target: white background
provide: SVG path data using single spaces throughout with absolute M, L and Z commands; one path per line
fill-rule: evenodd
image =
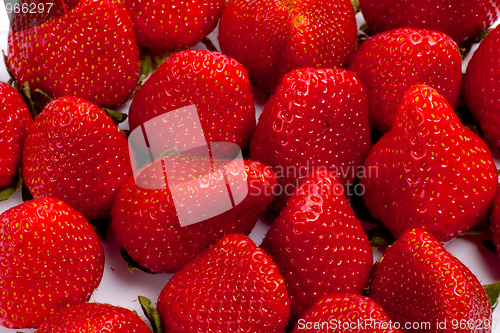
M 162 274 L 151 275 L 137 270 L 130 272 L 126 264 L 119 256 L 120 248 L 116 241 L 103 241 L 106 252 L 106 263 L 104 275 L 101 284 L 92 296 L 91 301 L 107 303 L 128 308 L 136 311 L 147 321 L 141 310 L 136 296 L 141 295 L 150 298 L 154 304 L 162 288 L 172 275 Z M 446 244 L 446 248 L 454 255 L 464 262 L 478 278 L 482 284 L 488 284 L 500 280 L 500 257 L 483 247 L 479 239 L 472 237 L 460 237 Z M 5 6 L 0 7 L 0 50 L 7 50 L 8 19 L 5 10 Z M 266 223 L 259 222 L 250 237 L 259 245 L 267 229 Z M 0 213 L 22 202 L 20 191 L 17 191 L 10 200 L 0 203 Z M 500 310 L 494 311 L 493 332 L 500 332 Z M 6 82 L 9 78 L 2 60 L 0 63 L 0 80 Z M 0 327 L 0 333 L 13 333 L 17 331 Z M 217 45 L 216 40 L 217 33 L 215 32 L 210 35 L 211 40 Z M 257 109 L 261 111 L 262 103 L 257 102 Z M 22 332 L 33 332 L 34 330 L 23 329 Z M 500 166 L 499 156 L 497 154 L 497 166 Z M 196 48 L 204 48 L 201 44 Z M 256 100 L 262 100 L 260 95 Z M 363 18 L 359 17 L 360 24 Z M 463 63 L 465 70 L 466 62 Z M 377 260 L 379 255 L 375 255 Z

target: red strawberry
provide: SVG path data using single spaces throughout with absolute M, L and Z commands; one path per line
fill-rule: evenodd
M 350 60 L 349 69 L 355 72 L 360 79 L 367 92 L 370 110 L 370 122 L 372 127 L 381 132 L 388 132 L 393 125 L 396 112 L 405 92 L 413 85 L 420 83 L 430 85 L 440 92 L 454 108 L 457 104 L 460 92 L 462 73 L 460 52 L 455 42 L 448 36 L 440 32 L 403 28 L 382 33 L 371 38 L 363 43 Z
M 375 267 L 369 295 L 374 301 L 381 305 L 394 321 L 400 323 L 402 328 L 409 327 L 416 328 L 415 324 L 426 323 L 431 326 L 426 329 L 408 329 L 409 332 L 455 333 L 466 332 L 491 332 L 491 307 L 484 290 L 478 280 L 468 268 L 452 255 L 430 234 L 420 229 L 406 231 L 386 252 Z
M 8 67 L 18 82 L 22 84 L 27 82 L 32 90 L 39 89 L 55 97 L 69 95 L 81 97 L 101 106 L 112 107 L 125 103 L 135 90 L 139 75 L 139 61 L 132 20 L 124 5 L 119 0 L 79 0 L 67 13 L 34 28 L 11 32 L 9 39 Z
M 424 85 L 418 85 L 409 89 L 405 95 L 396 116 L 395 125 L 373 148 L 365 162 L 365 177 L 361 178 L 361 183 L 366 189 L 363 198 L 372 216 L 386 225 L 397 238 L 408 229 L 424 228 L 440 240 L 446 240 L 470 228 L 481 221 L 486 215 L 497 188 L 497 171 L 489 149 L 474 133 L 463 126 L 445 99 L 434 89 Z
M 73 97 L 64 97 L 51 102 L 36 119 L 28 132 L 23 152 L 23 175 L 27 186 L 34 197 L 54 197 L 60 199 L 79 211 L 89 219 L 105 218 L 109 215 L 114 198 L 122 184 L 127 180 L 131 170 L 127 139 L 104 111 L 89 102 Z
M 493 234 L 493 238 L 498 251 L 500 254 L 500 190 L 498 190 L 495 199 L 494 199 L 490 215 L 490 228 Z
M 358 0 L 363 14 L 370 29 L 373 33 L 377 33 L 396 28 L 409 27 L 436 30 L 441 31 L 449 35 L 459 43 L 461 43 L 479 35 L 498 19 L 500 7 L 500 0 Z
M 127 309 L 107 304 L 93 303 L 86 303 L 69 307 L 52 315 L 44 322 L 36 333 L 61 333 L 82 332 L 103 333 L 107 332 L 118 333 L 152 333 L 149 328 L 136 313 Z
M 32 119 L 29 111 L 24 101 L 17 91 L 6 83 L 0 81 L 0 187 L 6 186 L 12 183 L 18 171 L 20 165 L 21 159 L 22 146 L 27 133 L 28 127 L 32 124 Z
M 150 49 L 158 53 L 188 48 L 198 43 L 214 29 L 216 25 L 225 2 L 224 0 L 218 0 L 210 2 L 198 0 L 196 1 L 180 0 L 182 1 L 164 0 L 151 2 L 146 0 L 125 0 L 125 3 L 131 15 L 135 25 L 135 30 L 138 44 L 143 47 Z
M 326 333 L 340 331 L 344 333 L 397 333 L 401 331 L 393 328 L 393 324 L 391 320 L 382 308 L 370 298 L 355 294 L 333 294 L 322 298 L 311 307 L 298 322 L 293 331 L 293 333 L 307 332 L 312 333 Z
M 98 237 L 91 226 L 82 215 L 59 200 L 47 198 L 29 201 L 6 211 L 0 215 L 0 257 L 2 269 L 0 271 L 0 325 L 10 328 L 18 328 L 39 327 L 51 313 L 72 305 L 88 301 L 92 293 L 99 284 L 104 270 L 104 252 Z
M 265 106 L 251 142 L 250 157 L 273 168 L 280 182 L 282 198 L 291 195 L 312 169 L 319 168 L 328 168 L 335 173 L 342 185 L 350 186 L 370 148 L 371 144 L 366 95 L 360 82 L 352 72 L 340 69 L 298 69 L 286 75 L 274 94 Z
M 289 312 L 288 298 L 284 282 L 274 262 L 246 236 L 232 234 L 225 237 L 171 278 L 160 294 L 158 301 L 158 311 L 167 332 L 174 333 L 235 332 L 261 333 L 283 332 L 287 323 Z
M 215 52 L 192 50 L 177 53 L 169 57 L 138 91 L 130 107 L 129 118 L 130 126 L 132 130 L 149 120 L 165 113 L 185 106 L 196 105 L 207 140 L 212 141 L 233 142 L 244 148 L 248 143 L 249 138 L 255 126 L 255 113 L 254 104 L 247 73 L 243 66 L 233 59 Z
M 500 80 L 500 27 L 497 27 L 484 39 L 468 64 L 463 86 L 463 95 L 466 104 L 471 111 L 474 117 L 479 123 L 483 131 L 484 136 L 494 145 L 500 149 L 500 87 L 498 83 Z
M 112 228 L 123 247 L 138 264 L 154 272 L 175 272 L 225 235 L 232 233 L 250 234 L 259 216 L 273 200 L 272 190 L 277 181 L 272 171 L 260 163 L 245 161 L 241 171 L 237 165 L 225 165 L 225 174 L 244 181 L 244 186 L 248 186 L 248 193 L 241 203 L 235 202 L 235 207 L 215 216 L 202 218 L 202 222 L 191 224 L 181 224 L 179 219 L 173 192 L 184 199 L 187 206 L 209 206 L 211 210 L 217 209 L 223 198 L 222 193 L 213 202 L 206 194 L 218 190 L 219 180 L 224 178 L 220 168 L 215 167 L 222 161 L 214 159 L 210 167 L 214 172 L 209 174 L 204 172 L 204 160 L 188 156 L 177 155 L 172 158 L 170 165 L 177 163 L 176 171 L 166 168 L 171 175 L 180 179 L 184 177 L 192 179 L 192 175 L 200 175 L 190 185 L 186 183 L 172 184 L 165 181 L 164 170 L 160 162 L 156 162 L 143 170 L 136 178 L 131 177 L 119 192 L 113 208 Z M 243 179 L 238 175 L 243 172 Z
M 306 179 L 291 198 L 278 219 L 273 223 L 262 244 L 262 248 L 273 258 L 285 280 L 290 299 L 293 321 L 298 318 L 320 298 L 332 293 L 362 293 L 368 282 L 372 268 L 373 260 L 371 247 L 367 237 L 360 223 L 356 218 L 343 193 L 342 187 L 334 175 L 324 170 L 317 170 Z
M 296 1 L 272 0 L 230 0 L 222 12 L 219 28 L 219 40 L 222 51 L 242 63 L 258 86 L 271 91 L 278 85 L 285 74 L 297 68 L 314 67 L 331 68 L 345 65 L 348 57 L 354 50 L 357 38 L 357 28 L 354 9 L 352 3 L 348 0 L 318 0 Z

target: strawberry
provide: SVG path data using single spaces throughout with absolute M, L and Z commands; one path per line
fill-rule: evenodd
M 360 82 L 353 73 L 342 69 L 309 69 L 295 70 L 286 75 L 274 94 L 266 104 L 252 139 L 250 150 L 250 158 L 261 162 L 273 168 L 280 182 L 282 199 L 291 195 L 312 169 L 326 167 L 336 174 L 341 184 L 348 188 L 352 183 L 371 146 L 370 132 L 368 120 L 368 109 L 366 95 Z
M 4 187 L 10 185 L 14 180 L 20 166 L 21 158 L 22 146 L 27 133 L 28 127 L 32 124 L 32 119 L 29 111 L 24 101 L 18 92 L 6 83 L 0 81 L 0 187 Z
M 35 333 L 59 333 L 82 332 L 103 333 L 107 332 L 120 333 L 151 333 L 151 329 L 146 324 L 136 313 L 124 308 L 107 304 L 93 303 L 86 303 L 75 305 L 52 314 Z
M 326 170 L 317 170 L 306 179 L 290 199 L 287 206 L 268 231 L 261 246 L 273 258 L 285 280 L 291 303 L 292 320 L 296 320 L 320 298 L 332 293 L 362 293 L 369 280 L 373 262 L 371 246 L 361 224 L 356 218 L 343 193 L 342 187 L 334 175 Z
M 401 331 L 393 328 L 393 323 L 381 306 L 376 303 L 368 297 L 355 294 L 333 294 L 322 298 L 311 307 L 298 322 L 293 331 L 293 333 L 307 332 L 312 333 L 325 333 L 338 331 L 342 330 L 343 333 L 397 333 Z
M 371 32 L 378 33 L 392 29 L 404 27 L 409 27 L 441 31 L 449 35 L 459 43 L 465 42 L 479 35 L 499 18 L 500 0 L 359 0 L 361 10 Z
M 440 92 L 454 108 L 457 104 L 460 92 L 462 74 L 460 53 L 457 45 L 450 37 L 440 32 L 407 28 L 402 28 L 381 33 L 369 39 L 363 43 L 350 60 L 349 69 L 355 72 L 365 87 L 368 97 L 370 112 L 370 124 L 376 130 L 384 133 L 390 130 L 393 124 L 396 112 L 405 92 L 413 85 L 420 83 L 430 85 Z
M 41 25 L 18 31 L 12 30 L 8 40 L 8 67 L 19 84 L 29 83 L 31 90 L 39 89 L 54 97 L 69 95 L 81 97 L 101 106 L 112 107 L 125 103 L 135 90 L 139 76 L 139 61 L 132 20 L 124 5 L 118 0 L 80 0 L 66 13 Z
M 166 330 L 171 333 L 218 332 L 238 332 L 259 333 L 284 332 L 289 313 L 289 302 L 283 279 L 272 259 L 245 236 L 232 234 L 225 237 L 203 254 L 198 257 L 170 279 L 159 295 L 157 308 Z
M 492 232 L 494 241 L 498 251 L 500 254 L 500 190 L 498 190 L 491 209 L 490 216 L 490 228 Z
M 134 22 L 138 45 L 152 50 L 158 54 L 167 51 L 173 51 L 181 49 L 186 49 L 198 43 L 214 29 L 217 23 L 225 2 L 221 0 L 209 2 L 199 0 L 197 1 L 190 1 L 186 0 L 178 1 L 165 0 L 152 2 L 145 0 L 125 0 L 125 4 L 131 15 Z
M 496 27 L 482 42 L 470 61 L 464 78 L 463 91 L 464 100 L 474 117 L 481 126 L 484 136 L 495 146 L 500 148 L 500 88 L 498 84 L 500 81 L 500 27 Z
M 29 201 L 9 209 L 0 215 L 0 256 L 2 268 L 0 272 L 0 325 L 10 328 L 37 328 L 54 312 L 72 305 L 88 301 L 92 293 L 99 284 L 104 270 L 104 252 L 98 237 L 91 226 L 81 214 L 57 199 L 43 198 Z
M 23 174 L 26 185 L 34 197 L 54 197 L 60 199 L 79 211 L 89 219 L 105 218 L 109 215 L 114 198 L 122 184 L 126 181 L 131 173 L 131 169 L 127 139 L 105 112 L 96 106 L 79 98 L 68 96 L 52 101 L 35 120 L 28 132 L 23 152 Z
M 220 195 L 211 203 L 207 194 L 218 191 L 218 181 L 224 177 L 217 165 L 222 161 L 214 157 L 213 165 L 209 159 L 209 167 L 215 171 L 210 174 L 204 172 L 204 160 L 192 156 L 174 155 L 171 165 L 176 165 L 173 170 L 163 167 L 162 163 L 156 162 L 142 170 L 135 178 L 131 177 L 122 188 L 116 198 L 112 215 L 112 228 L 123 247 L 136 263 L 153 272 L 175 272 L 225 235 L 232 233 L 250 234 L 259 216 L 273 200 L 273 188 L 276 183 L 276 179 L 272 171 L 260 163 L 245 161 L 241 171 L 237 165 L 224 165 L 225 175 L 232 174 L 234 179 L 240 178 L 248 188 L 247 194 L 240 203 L 236 202 L 233 208 L 224 210 L 218 215 L 204 217 L 200 223 L 181 224 L 174 197 L 181 197 L 184 205 L 190 206 L 209 206 L 211 210 L 216 210 L 221 203 L 224 196 Z M 181 179 L 187 175 L 202 175 L 188 185 L 187 183 L 173 184 L 166 182 L 164 172 L 165 168 L 174 177 Z M 242 172 L 243 179 L 239 176 Z
M 296 1 L 272 0 L 229 0 L 222 13 L 219 26 L 219 41 L 221 49 L 224 53 L 240 61 L 245 67 L 256 84 L 267 91 L 272 92 L 280 82 L 284 75 L 297 68 L 314 67 L 331 68 L 345 65 L 348 57 L 354 50 L 357 38 L 357 28 L 354 9 L 352 3 L 348 0 L 318 0 Z
M 418 85 L 409 89 L 403 98 L 395 119 L 395 125 L 373 148 L 365 162 L 364 169 L 368 170 L 360 180 L 365 189 L 363 198 L 372 216 L 386 225 L 397 238 L 408 229 L 423 228 L 430 232 L 439 240 L 447 240 L 479 223 L 486 215 L 497 188 L 497 172 L 491 153 L 483 141 L 474 133 L 462 125 L 445 99 L 433 88 L 423 85 Z
M 432 235 L 421 229 L 414 229 L 406 232 L 390 247 L 386 251 L 376 266 L 373 275 L 370 292 L 370 296 L 376 303 L 380 304 L 392 319 L 410 332 L 427 332 L 452 333 L 469 332 L 491 332 L 491 318 L 492 314 L 490 304 L 479 281 L 467 267 L 449 253 Z M 427 323 L 427 329 L 416 329 L 419 323 Z
M 193 104 L 197 107 L 205 135 L 208 141 L 234 142 L 244 149 L 255 126 L 255 109 L 247 73 L 243 66 L 233 59 L 215 52 L 194 50 L 190 50 L 177 53 L 169 57 L 138 91 L 130 107 L 129 122 L 132 131 L 150 119 L 176 109 Z

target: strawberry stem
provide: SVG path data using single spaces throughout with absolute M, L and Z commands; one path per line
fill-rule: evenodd
M 498 299 L 500 295 L 500 281 L 487 285 L 483 285 L 484 290 L 492 308 L 493 312 L 494 310 L 498 304 Z
M 359 13 L 360 11 L 360 9 L 359 0 L 351 0 L 354 7 L 355 13 Z
M 123 247 L 122 247 L 120 251 L 120 255 L 125 262 L 127 263 L 128 269 L 131 273 L 135 270 L 139 270 L 150 274 L 155 274 L 155 273 L 141 266 L 132 259 L 132 258 Z
M 106 108 L 102 108 L 102 110 L 104 110 L 113 121 L 117 125 L 123 122 L 127 119 L 127 115 L 123 113 L 110 109 Z
M 4 201 L 9 199 L 21 186 L 23 181 L 21 177 L 17 175 L 17 180 L 10 185 L 7 186 L 1 189 L 0 190 L 0 201 Z
M 151 300 L 150 300 L 146 297 L 142 296 L 138 296 L 138 299 L 141 305 L 143 312 L 150 322 L 154 333 L 163 333 L 163 330 L 161 320 L 158 312 L 153 306 Z
M 479 43 L 485 39 L 493 29 L 492 28 L 488 28 L 490 29 L 487 29 L 480 35 L 474 39 L 474 43 Z
M 150 56 L 148 55 L 146 55 L 144 59 L 141 61 L 140 76 L 138 86 L 142 85 L 142 83 L 150 74 L 152 70 L 152 60 Z
M 22 84 L 21 89 L 23 94 L 26 98 L 28 102 L 28 107 L 32 115 L 33 119 L 35 119 L 38 115 L 38 113 L 36 112 L 34 103 L 32 99 L 30 87 L 28 82 L 26 82 Z
M 53 98 L 43 91 L 41 89 L 37 88 L 36 87 L 35 92 L 36 92 L 42 95 L 48 99 L 50 101 L 54 100 L 53 99 Z

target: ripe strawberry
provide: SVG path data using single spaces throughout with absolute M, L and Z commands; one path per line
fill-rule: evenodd
M 374 33 L 379 33 L 387 30 L 404 27 L 409 27 L 435 30 L 441 31 L 449 35 L 459 43 L 461 43 L 479 35 L 499 18 L 500 0 L 359 0 L 361 10 L 370 30 Z
M 233 59 L 219 53 L 207 51 L 190 50 L 177 53 L 169 57 L 138 91 L 130 107 L 129 116 L 129 123 L 132 130 L 149 120 L 166 112 L 194 104 L 197 108 L 207 140 L 212 141 L 233 142 L 245 148 L 255 125 L 255 109 L 247 73 L 243 66 Z
M 500 190 L 497 190 L 497 194 L 493 202 L 490 215 L 490 228 L 493 234 L 493 238 L 498 251 L 500 254 Z
M 79 98 L 66 96 L 51 102 L 36 119 L 28 132 L 23 152 L 23 175 L 27 186 L 34 197 L 54 197 L 60 199 L 79 211 L 89 219 L 105 218 L 109 215 L 114 198 L 122 184 L 126 181 L 131 172 L 130 162 L 127 139 L 104 111 L 92 104 Z
M 59 200 L 50 198 L 43 198 L 26 202 L 18 206 L 11 208 L 0 215 L 0 256 L 2 268 L 0 274 L 0 325 L 10 328 L 37 328 L 51 313 L 75 304 L 86 302 L 100 282 L 104 267 L 104 254 L 102 246 L 94 230 L 82 215 Z
M 171 333 L 234 332 L 263 333 L 284 332 L 289 314 L 289 302 L 283 279 L 272 259 L 245 236 L 232 234 L 225 237 L 171 278 L 160 294 L 158 301 L 158 311 L 166 330 Z
M 151 331 L 144 321 L 134 312 L 127 309 L 107 304 L 93 303 L 86 303 L 75 305 L 57 312 L 52 315 L 44 322 L 36 333 L 61 333 L 80 332 L 103 333 L 107 332 L 120 333 L 151 333 Z
M 484 135 L 493 145 L 500 148 L 500 87 L 497 82 L 500 82 L 500 27 L 496 27 L 482 42 L 469 63 L 467 69 L 464 79 L 463 90 L 464 101 L 481 127 Z
M 311 307 L 298 322 L 293 331 L 293 333 L 307 332 L 312 333 L 326 333 L 338 331 L 345 333 L 397 333 L 401 331 L 393 328 L 393 323 L 381 306 L 376 303 L 368 297 L 355 294 L 333 294 L 322 298 Z
M 222 0 L 217 0 L 212 2 L 200 1 L 191 1 L 185 0 L 177 1 L 165 0 L 152 2 L 145 0 L 125 0 L 125 4 L 131 15 L 134 22 L 137 41 L 140 46 L 150 49 L 157 53 L 182 49 L 186 49 L 198 43 L 214 29 L 217 23 L 225 2 Z
M 13 182 L 20 166 L 21 158 L 22 146 L 27 133 L 28 127 L 32 124 L 32 119 L 29 111 L 24 101 L 17 91 L 6 83 L 0 81 L 0 187 L 8 186 Z
M 298 318 L 320 298 L 332 293 L 362 293 L 369 280 L 373 262 L 371 246 L 365 233 L 344 196 L 342 187 L 334 175 L 324 170 L 317 170 L 306 179 L 290 199 L 287 206 L 268 231 L 261 246 L 273 258 L 285 280 L 290 299 L 293 321 Z
M 11 32 L 8 42 L 9 52 L 7 65 L 19 84 L 29 83 L 31 90 L 40 89 L 56 98 L 68 95 L 81 97 L 101 106 L 112 107 L 125 103 L 135 90 L 139 76 L 139 61 L 132 20 L 124 5 L 118 0 L 80 0 L 67 13 L 34 28 Z
M 479 223 L 486 215 L 497 188 L 497 171 L 489 149 L 474 133 L 463 126 L 445 99 L 434 89 L 424 85 L 418 85 L 409 89 L 405 95 L 396 116 L 395 125 L 373 148 L 365 162 L 365 169 L 374 171 L 368 172 L 360 181 L 366 190 L 363 198 L 372 216 L 386 225 L 397 238 L 408 229 L 422 228 L 430 232 L 439 240 L 447 240 Z
M 273 168 L 280 182 L 282 198 L 290 196 L 312 169 L 319 168 L 328 168 L 335 173 L 342 185 L 350 186 L 358 172 L 358 167 L 364 160 L 369 151 L 371 144 L 366 95 L 360 82 L 353 73 L 342 69 L 310 69 L 295 70 L 286 75 L 276 92 L 266 104 L 252 139 L 250 150 L 250 158 L 261 162 Z
M 392 127 L 397 109 L 406 91 L 413 85 L 420 83 L 430 85 L 440 92 L 454 108 L 457 104 L 460 92 L 462 73 L 460 52 L 455 42 L 448 36 L 440 32 L 407 28 L 403 28 L 382 33 L 371 38 L 363 43 L 350 60 L 349 69 L 355 72 L 365 87 L 368 96 L 371 126 L 378 131 L 385 133 Z
M 394 321 L 400 323 L 402 327 L 416 323 L 430 323 L 431 327 L 424 331 L 429 332 L 452 333 L 467 332 L 491 332 L 491 307 L 484 290 L 478 280 L 468 268 L 452 255 L 430 234 L 420 229 L 414 229 L 406 232 L 386 251 L 375 268 L 371 285 L 370 296 L 374 301 L 381 305 Z M 408 329 L 409 332 L 420 332 L 424 329 Z
M 352 3 L 348 0 L 309 0 L 305 1 L 263 0 L 230 0 L 226 5 L 222 13 L 219 26 L 219 38 L 220 46 L 223 52 L 241 62 L 248 71 L 251 77 L 258 86 L 272 92 L 280 82 L 284 75 L 297 68 L 314 67 L 331 68 L 345 65 L 348 57 L 354 50 L 357 38 L 357 28 L 354 9 Z
M 116 198 L 112 215 L 112 228 L 123 247 L 138 264 L 154 272 L 175 272 L 225 235 L 232 233 L 250 234 L 259 216 L 267 207 L 273 199 L 272 189 L 276 183 L 276 179 L 272 171 L 260 163 L 245 161 L 243 168 L 244 186 L 248 185 L 248 192 L 241 203 L 235 202 L 236 206 L 216 216 L 203 218 L 201 222 L 189 225 L 181 224 L 178 215 L 170 185 L 184 199 L 190 202 L 185 205 L 211 205 L 214 210 L 220 202 L 207 203 L 211 199 L 205 195 L 211 190 L 217 190 L 218 180 L 224 177 L 216 165 L 221 162 L 214 159 L 212 166 L 215 172 L 195 179 L 189 186 L 185 183 L 171 184 L 165 181 L 164 170 L 161 163 L 156 162 L 145 168 L 136 178 L 131 177 L 122 188 Z M 173 161 L 178 163 L 178 171 L 169 170 L 171 176 L 180 179 L 185 175 L 197 175 L 204 167 L 203 160 L 176 154 Z M 226 175 L 231 174 L 237 178 L 240 171 L 237 167 L 225 165 Z

